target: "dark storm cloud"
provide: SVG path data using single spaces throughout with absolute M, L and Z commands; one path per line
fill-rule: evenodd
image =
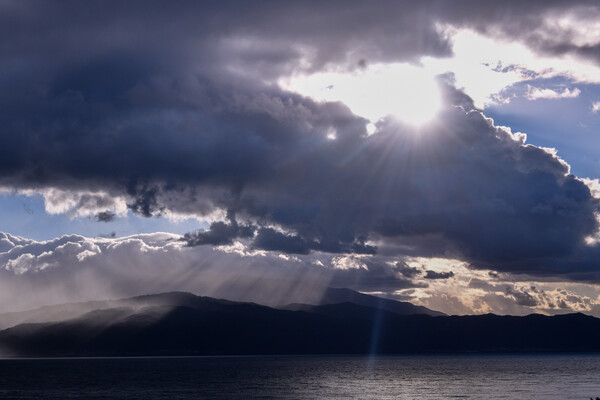
M 151 187 L 142 186 L 141 188 L 129 187 L 127 191 L 129 195 L 133 197 L 133 201 L 127 204 L 127 207 L 136 214 L 146 217 L 150 217 L 155 215 L 159 215 L 164 209 L 164 207 L 159 207 L 158 202 L 156 197 L 159 190 L 157 186 Z
M 341 103 L 317 103 L 264 82 L 300 70 L 310 71 L 333 65 L 350 69 L 381 61 L 415 61 L 422 56 L 448 56 L 452 50 L 446 37 L 435 28 L 438 22 L 465 25 L 479 14 L 481 23 L 517 18 L 524 29 L 547 13 L 567 7 L 565 2 L 530 2 L 512 7 L 485 2 L 350 2 L 277 2 L 161 3 L 149 2 L 36 2 L 0 3 L 0 38 L 3 56 L 0 65 L 0 184 L 17 188 L 59 187 L 65 190 L 102 190 L 113 196 L 127 196 L 129 209 L 142 216 L 158 216 L 166 210 L 203 215 L 226 209 L 236 216 L 184 237 L 190 246 L 228 244 L 238 237 L 249 240 L 253 248 L 302 254 L 312 251 L 371 254 L 380 250 L 415 255 L 451 255 L 469 261 L 473 266 L 505 272 L 567 274 L 578 279 L 597 279 L 597 248 L 584 247 L 583 239 L 597 230 L 598 203 L 586 185 L 568 173 L 568 166 L 554 155 L 495 125 L 474 108 L 471 98 L 453 87 L 450 74 L 441 78 L 445 105 L 436 122 L 419 130 L 389 118 L 379 122 L 375 135 L 366 135 L 365 122 Z M 326 138 L 335 131 L 336 141 Z
M 104 211 L 96 214 L 95 219 L 99 222 L 110 222 L 114 220 L 116 216 L 116 214 L 110 211 Z
M 298 235 L 289 235 L 276 231 L 271 228 L 261 228 L 258 232 L 257 236 L 253 243 L 253 247 L 264 250 L 274 250 L 294 254 L 308 254 L 318 243 L 310 243 Z
M 404 262 L 397 262 L 396 264 L 396 268 L 398 272 L 399 272 L 404 276 L 408 278 L 411 278 L 421 274 L 421 270 L 415 267 L 411 267 L 407 264 Z
M 543 149 L 519 143 L 519 139 L 496 127 L 474 110 L 455 119 L 449 113 L 444 116 L 445 125 L 436 133 L 426 132 L 436 137 L 404 147 L 412 153 L 404 153 L 403 157 L 411 162 L 411 182 L 396 180 L 398 189 L 402 188 L 404 193 L 391 196 L 398 199 L 399 214 L 380 219 L 375 229 L 386 238 L 398 237 L 400 245 L 407 237 L 413 247 L 418 246 L 418 238 L 433 234 L 441 235 L 447 239 L 446 244 L 438 248 L 439 254 L 461 254 L 476 267 L 486 267 L 501 271 L 543 271 L 554 258 L 575 258 L 575 252 L 594 252 L 583 246 L 583 238 L 598 229 L 594 215 L 598 206 L 586 185 L 567 173 L 568 169 L 561 161 Z M 563 264 L 564 272 L 575 265 L 570 261 Z M 411 202 L 422 198 L 422 203 Z M 398 170 L 391 165 L 389 170 Z
M 218 221 L 211 223 L 210 228 L 207 230 L 194 232 L 195 233 L 186 233 L 182 238 L 188 246 L 211 245 L 220 245 L 231 244 L 235 238 L 251 238 L 256 230 L 256 227 L 251 225 L 239 225 L 236 220 L 235 214 L 232 210 L 228 210 L 228 216 L 227 214 L 228 223 Z
M 429 287 L 427 283 L 422 282 L 408 278 L 398 271 L 395 265 L 391 265 L 381 260 L 365 258 L 353 260 L 362 266 L 346 267 L 343 261 L 338 264 L 331 278 L 330 286 L 337 287 L 344 287 L 353 288 L 362 291 L 393 291 L 411 288 L 424 288 Z
M 427 270 L 425 275 L 424 278 L 426 279 L 435 280 L 439 280 L 448 279 L 454 276 L 454 274 L 452 271 L 442 272 L 438 272 L 430 270 Z
M 215 3 L 201 3 L 190 1 L 175 1 L 167 4 L 157 1 L 108 2 L 85 4 L 75 1 L 48 3 L 40 1 L 3 2 L 0 23 L 0 35 L 5 38 L 13 38 L 13 45 L 5 45 L 7 61 L 26 61 L 41 57 L 60 56 L 45 66 L 52 73 L 66 60 L 73 66 L 69 79 L 63 76 L 60 83 L 82 80 L 99 95 L 111 95 L 134 74 L 136 61 L 142 61 L 164 71 L 182 62 L 209 70 L 219 70 L 221 66 L 260 69 L 265 73 L 280 73 L 293 67 L 306 53 L 310 53 L 309 70 L 332 64 L 344 63 L 353 68 L 359 67 L 369 61 L 416 60 L 423 55 L 439 56 L 451 54 L 449 41 L 435 29 L 435 3 L 425 1 L 417 6 L 412 2 L 385 1 L 376 6 L 360 1 L 312 1 L 289 4 L 269 0 L 252 2 L 226 1 Z M 100 74 L 117 67 L 118 79 L 108 86 L 91 83 L 76 64 L 85 65 L 87 74 Z M 129 58 L 130 63 L 111 65 L 111 60 Z
M 331 239 L 324 243 L 316 240 L 307 240 L 298 235 L 292 235 L 279 232 L 271 228 L 262 228 L 258 230 L 257 235 L 252 244 L 253 247 L 258 249 L 280 251 L 288 253 L 303 254 L 307 254 L 312 250 L 324 252 L 335 253 L 375 254 L 376 250 L 375 246 L 366 245 L 363 239 L 359 237 L 352 242 L 345 243 Z
M 487 280 L 484 280 L 476 278 L 472 278 L 469 282 L 468 286 L 469 288 L 482 289 L 488 292 L 502 291 L 502 289 L 500 285 L 496 285 L 491 283 Z
M 585 28 L 578 33 L 576 28 L 595 23 L 600 15 L 600 11 L 597 0 L 580 0 L 576 1 L 562 0 L 539 0 L 525 1 L 511 0 L 499 2 L 474 1 L 446 2 L 440 13 L 443 19 L 452 25 L 471 28 L 485 34 L 521 42 L 533 50 L 541 54 L 562 56 L 568 54 L 590 59 L 600 64 L 600 41 L 594 38 Z M 561 25 L 555 22 L 559 19 L 563 19 Z M 564 24 L 570 19 L 571 26 Z
M 522 289 L 520 290 L 516 290 L 510 287 L 506 287 L 506 294 L 514 298 L 515 302 L 519 305 L 530 307 L 534 307 L 538 305 L 538 302 L 534 296 L 530 294 L 527 290 Z

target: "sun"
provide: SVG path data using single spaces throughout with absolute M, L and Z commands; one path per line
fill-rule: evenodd
M 433 74 L 421 67 L 408 64 L 378 64 L 353 72 L 327 72 L 296 76 L 280 81 L 280 85 L 286 89 L 308 96 L 318 101 L 339 101 L 345 103 L 355 114 L 367 118 L 372 124 L 384 117 L 391 115 L 408 124 L 419 126 L 433 119 L 439 110 L 440 106 L 440 92 Z

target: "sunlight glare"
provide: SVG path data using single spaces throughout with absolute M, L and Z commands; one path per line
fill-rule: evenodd
M 407 64 L 377 64 L 355 72 L 327 72 L 293 77 L 278 83 L 284 88 L 312 98 L 318 101 L 339 101 L 344 103 L 356 114 L 366 118 L 373 123 L 390 114 L 406 123 L 418 126 L 432 119 L 440 108 L 440 93 L 433 74 L 420 67 Z
M 450 71 L 454 74 L 456 81 L 456 86 L 465 91 L 474 101 L 477 107 L 482 108 L 489 104 L 493 104 L 499 101 L 497 95 L 501 94 L 502 90 L 518 82 L 526 81 L 534 79 L 547 79 L 557 77 L 564 77 L 576 83 L 600 83 L 600 68 L 592 62 L 572 55 L 566 55 L 561 57 L 536 54 L 522 43 L 508 42 L 488 37 L 467 29 L 454 29 L 447 28 L 446 34 L 452 38 L 454 55 L 449 58 L 441 58 L 423 57 L 421 61 L 425 69 L 433 74 L 442 74 Z M 511 99 L 504 99 L 507 103 Z

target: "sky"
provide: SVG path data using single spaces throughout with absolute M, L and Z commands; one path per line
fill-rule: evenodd
M 276 1 L 154 2 L 0 1 L 0 312 L 64 302 L 121 297 L 176 290 L 278 306 L 304 294 L 315 297 L 327 286 L 344 287 L 425 306 L 451 314 L 513 314 L 582 312 L 600 317 L 600 33 L 600 5 L 594 1 L 310 1 L 287 3 Z

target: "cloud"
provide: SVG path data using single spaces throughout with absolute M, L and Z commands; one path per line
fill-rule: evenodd
M 421 274 L 421 270 L 415 267 L 411 267 L 409 266 L 404 262 L 399 262 L 395 264 L 397 269 L 404 277 L 411 278 Z
M 598 314 L 598 298 L 589 295 L 594 291 L 593 286 L 582 284 L 554 283 L 546 282 L 515 283 L 508 280 L 502 280 L 494 279 L 498 282 L 491 282 L 485 279 L 471 278 L 466 289 L 462 289 L 463 293 L 469 290 L 482 290 L 485 294 L 478 293 L 480 300 L 489 304 L 490 308 L 502 313 L 516 313 L 525 314 L 533 312 L 548 314 L 558 314 L 566 312 L 580 312 Z M 571 289 L 563 289 L 562 285 L 567 285 Z
M 427 283 L 411 279 L 402 274 L 396 267 L 395 263 L 380 259 L 367 256 L 361 256 L 352 255 L 348 256 L 336 256 L 332 258 L 331 263 L 334 270 L 331 280 L 330 285 L 336 287 L 347 287 L 368 292 L 387 292 L 416 287 L 424 288 L 428 287 Z
M 507 287 L 506 294 L 512 296 L 515 300 L 518 305 L 530 307 L 534 307 L 538 305 L 538 303 L 534 297 L 528 292 L 524 290 L 514 290 L 513 288 Z
M 187 235 L 188 244 L 225 244 L 256 231 L 255 248 L 304 254 L 311 251 L 368 253 L 398 249 L 402 242 L 411 243 L 412 254 L 429 255 L 457 254 L 479 267 L 495 266 L 498 271 L 542 273 L 546 267 L 543 261 L 570 256 L 597 227 L 597 199 L 593 198 L 586 184 L 569 174 L 569 166 L 549 150 L 525 144 L 525 136 L 495 125 L 477 110 L 468 96 L 451 86 L 450 77 L 442 77 L 440 83 L 444 96 L 444 106 L 437 121 L 418 129 L 388 118 L 378 122 L 376 134 L 366 134 L 366 121 L 351 114 L 341 103 L 318 103 L 288 92 L 239 80 L 234 87 L 224 82 L 195 80 L 185 86 L 186 93 L 170 93 L 166 81 L 178 88 L 177 79 L 145 82 L 141 103 L 132 102 L 110 117 L 111 130 L 107 121 L 89 121 L 76 132 L 63 131 L 64 142 L 45 132 L 46 127 L 68 123 L 49 113 L 47 122 L 27 131 L 42 139 L 51 140 L 56 151 L 45 151 L 42 147 L 24 152 L 24 158 L 7 168 L 0 179 L 15 186 L 46 185 L 46 203 L 79 213 L 101 212 L 126 208 L 145 216 L 155 216 L 167 211 L 184 214 L 207 215 L 221 209 L 232 210 L 242 223 L 237 227 L 230 221 L 214 222 L 209 231 Z M 204 103 L 208 95 L 216 98 L 195 111 L 186 110 L 186 102 Z M 169 98 L 170 111 L 161 114 L 152 111 Z M 436 236 L 441 245 L 434 249 L 423 238 Z M 337 132 L 335 141 L 326 138 L 332 128 Z M 100 163 L 98 159 L 115 159 L 111 164 Z M 68 169 L 58 159 L 70 159 Z M 575 272 L 570 264 L 564 271 Z M 80 158 L 70 155 L 87 154 Z
M 596 112 L 600 111 L 600 101 L 592 103 L 592 109 L 591 107 L 592 113 L 598 113 Z
M 110 211 L 104 211 L 97 213 L 95 217 L 97 221 L 102 222 L 110 222 L 114 220 L 116 216 L 116 214 Z
M 377 255 L 330 255 L 323 253 L 302 254 L 290 257 L 271 252 L 252 252 L 249 238 L 245 244 L 237 240 L 230 246 L 187 246 L 180 236 L 162 233 L 137 235 L 121 238 L 87 238 L 75 234 L 41 242 L 0 232 L 0 312 L 34 307 L 45 304 L 123 297 L 174 290 L 183 290 L 214 297 L 276 305 L 298 302 L 318 301 L 326 286 L 345 287 L 381 294 L 451 313 L 472 313 L 527 314 L 533 312 L 552 314 L 577 311 L 600 315 L 599 300 L 589 295 L 596 289 L 590 284 L 548 282 L 524 283 L 496 278 L 488 280 L 488 271 L 478 271 L 457 260 L 414 258 L 399 259 Z M 429 279 L 427 275 L 449 277 L 454 279 Z M 25 292 L 32 295 L 21 296 Z
M 529 100 L 548 99 L 574 98 L 581 94 L 581 90 L 577 88 L 570 89 L 565 87 L 562 91 L 558 91 L 551 89 L 547 88 L 543 89 L 538 88 L 528 85 L 527 90 L 525 97 Z
M 454 274 L 453 279 L 439 280 L 427 280 L 428 288 L 418 288 L 402 289 L 387 295 L 452 314 L 483 314 L 487 313 L 521 315 L 536 313 L 550 315 L 571 312 L 581 312 L 598 316 L 599 312 L 596 284 L 590 283 L 559 282 L 554 278 L 540 280 L 530 276 L 503 274 L 490 275 L 489 271 L 473 269 L 467 264 L 449 260 L 431 259 L 409 259 L 405 262 L 411 266 L 416 265 L 428 270 L 441 271 L 451 269 Z
M 253 243 L 256 248 L 273 251 L 280 251 L 293 254 L 308 254 L 312 247 L 316 246 L 316 243 L 310 243 L 298 235 L 291 235 L 279 232 L 271 228 L 261 228 L 258 232 L 256 238 Z
M 227 245 L 232 244 L 234 239 L 241 238 L 248 238 L 253 237 L 256 227 L 249 225 L 244 225 L 240 226 L 237 222 L 233 211 L 229 210 L 227 216 L 229 223 L 225 223 L 219 221 L 211 223 L 210 228 L 207 230 L 194 232 L 195 233 L 186 233 L 183 238 L 188 246 L 211 245 Z
M 147 217 L 171 214 L 204 217 L 229 209 L 236 217 L 213 222 L 208 230 L 190 233 L 179 244 L 196 248 L 243 243 L 254 250 L 309 255 L 315 253 L 444 256 L 468 261 L 474 268 L 591 280 L 598 280 L 598 247 L 586 246 L 583 240 L 598 231 L 598 202 L 585 182 L 570 174 L 569 165 L 550 150 L 526 144 L 526 136 L 496 125 L 475 107 L 471 98 L 453 86 L 451 74 L 439 78 L 443 104 L 436 121 L 416 129 L 390 117 L 378 121 L 373 135 L 366 131 L 367 121 L 355 115 L 342 103 L 316 102 L 278 87 L 274 82 L 293 73 L 339 68 L 347 71 L 375 62 L 416 61 L 424 56 L 449 57 L 452 43 L 439 24 L 514 37 L 534 38 L 529 45 L 541 52 L 584 55 L 575 33 L 562 51 L 546 22 L 550 16 L 571 9 L 570 3 L 513 2 L 512 6 L 475 2 L 380 2 L 377 7 L 354 1 L 284 5 L 279 2 L 236 4 L 236 14 L 229 12 L 228 4 L 177 3 L 169 7 L 107 2 L 103 7 L 72 2 L 5 8 L 0 19 L 0 37 L 4 38 L 0 104 L 0 185 L 20 193 L 42 193 L 48 213 L 65 213 L 74 217 L 134 213 Z M 41 255 L 28 253 L 20 261 L 10 260 L 19 271 L 28 267 Z M 390 271 L 380 266 L 368 270 Z
M 519 305 L 529 307 L 550 314 L 558 314 L 566 312 L 597 312 L 598 308 L 598 300 L 585 295 L 577 294 L 572 291 L 566 290 L 558 287 L 551 290 L 547 290 L 531 285 L 527 286 L 519 285 L 513 285 L 511 286 L 506 286 L 505 292 L 508 297 L 513 299 Z
M 500 3 L 462 2 L 456 3 L 450 2 L 446 3 L 447 8 L 442 12 L 446 14 L 446 20 L 457 26 L 467 27 L 492 36 L 506 40 L 519 42 L 528 47 L 539 54 L 565 57 L 570 56 L 600 62 L 599 52 L 600 42 L 595 22 L 600 15 L 600 10 L 595 2 L 582 0 L 570 2 L 564 1 L 545 2 L 541 1 L 533 1 L 525 3 L 514 1 Z M 454 14 L 449 10 L 453 7 L 456 7 Z
M 435 280 L 440 279 L 447 279 L 451 278 L 455 275 L 452 271 L 444 272 L 438 272 L 430 270 L 427 270 L 425 275 L 424 278 L 427 279 Z
M 298 257 L 281 257 L 275 253 L 249 251 L 249 246 L 236 242 L 239 252 L 218 246 L 187 246 L 180 236 L 166 233 L 142 234 L 119 238 L 109 237 L 89 238 L 77 235 L 68 235 L 46 241 L 37 241 L 0 232 L 0 312 L 36 307 L 41 305 L 66 302 L 116 298 L 175 290 L 183 290 L 214 297 L 273 305 L 280 305 L 296 302 L 319 301 L 320 295 L 329 285 L 366 290 L 381 288 L 388 290 L 413 287 L 426 287 L 424 283 L 414 282 L 398 273 L 391 262 L 366 256 L 330 256 L 323 254 Z M 31 293 L 27 297 L 21 293 Z
M 126 200 L 124 196 L 118 196 L 102 190 L 76 189 L 62 189 L 54 187 L 31 188 L 25 189 L 17 187 L 0 186 L 0 194 L 9 195 L 13 194 L 30 196 L 35 195 L 41 195 L 44 200 L 44 207 L 46 212 L 53 215 L 60 214 L 65 214 L 72 218 L 83 217 L 93 217 L 97 218 L 99 214 L 106 216 L 113 213 L 113 217 L 126 215 L 127 209 Z

